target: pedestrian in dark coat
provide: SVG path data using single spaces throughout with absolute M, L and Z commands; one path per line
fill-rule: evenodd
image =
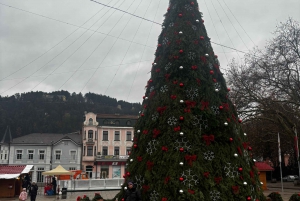
M 140 191 L 135 187 L 133 182 L 131 181 L 130 180 L 127 184 L 127 188 L 124 199 L 126 201 L 142 201 Z
M 52 180 L 52 186 L 54 194 L 55 196 L 56 194 L 57 183 L 55 177 L 53 177 Z
M 32 182 L 31 189 L 30 197 L 31 195 L 31 201 L 36 201 L 36 199 L 38 188 L 37 184 L 34 182 Z

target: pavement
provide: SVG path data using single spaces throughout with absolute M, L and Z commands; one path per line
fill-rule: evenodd
M 120 191 L 118 190 L 113 190 L 91 191 L 85 191 L 71 192 L 67 192 L 66 197 L 64 197 L 61 195 L 52 196 L 44 195 L 43 194 L 42 188 L 40 188 L 37 196 L 36 201 L 52 201 L 56 200 L 69 201 L 76 201 L 77 197 L 80 196 L 86 195 L 87 196 L 91 199 L 93 198 L 95 193 L 100 193 L 103 198 L 106 199 L 111 199 Z M 282 195 L 283 201 L 289 201 L 289 198 L 295 193 L 300 193 L 300 186 L 294 186 L 294 182 L 283 182 L 283 190 L 282 192 L 282 187 L 280 182 L 276 182 L 278 183 L 267 183 L 267 187 L 268 189 L 264 191 L 264 195 L 267 196 L 271 193 L 274 192 L 278 192 Z M 18 197 L 17 196 L 13 198 L 0 198 L 0 201 L 18 201 Z M 30 199 L 31 198 L 26 199 L 29 201 Z

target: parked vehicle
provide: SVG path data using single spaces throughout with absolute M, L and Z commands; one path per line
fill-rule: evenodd
M 284 177 L 283 176 L 282 180 L 288 182 L 293 182 L 294 180 L 298 180 L 299 177 L 296 175 L 288 175 Z

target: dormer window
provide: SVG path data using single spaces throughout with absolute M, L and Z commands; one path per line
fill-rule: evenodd
M 89 125 L 93 125 L 93 119 L 91 117 L 89 120 Z

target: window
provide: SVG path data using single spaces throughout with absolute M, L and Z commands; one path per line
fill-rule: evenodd
M 88 130 L 88 139 L 93 139 L 93 130 Z
M 60 160 L 61 158 L 61 150 L 55 150 L 55 158 L 56 160 Z
M 119 131 L 115 131 L 115 141 L 120 141 L 120 132 Z
M 45 158 L 45 150 L 39 150 L 39 158 L 40 160 L 44 160 Z
M 103 131 L 103 141 L 108 141 L 108 131 Z
M 8 159 L 7 158 L 7 154 L 5 154 L 4 160 Z
M 108 155 L 108 147 L 103 147 L 102 150 L 102 155 Z
M 131 121 L 129 119 L 126 123 L 127 126 L 130 126 L 131 125 Z
M 87 146 L 87 156 L 93 156 L 93 146 Z
M 89 125 L 93 125 L 93 119 L 91 117 L 89 120 Z
M 75 167 L 69 167 L 69 171 L 73 170 L 77 170 L 76 169 Z
M 83 147 L 83 156 L 85 156 L 86 151 L 86 147 L 84 145 Z
M 34 159 L 33 158 L 34 151 L 32 150 L 28 150 L 28 159 L 30 160 Z
M 76 160 L 76 151 L 70 151 L 71 159 L 72 160 Z
M 119 147 L 115 147 L 114 150 L 114 155 L 119 155 Z
M 37 182 L 43 182 L 43 177 L 42 172 L 44 172 L 44 168 L 38 168 L 37 173 Z
M 126 150 L 126 154 L 129 155 L 130 155 L 131 149 L 131 147 L 127 147 Z
M 117 120 L 113 123 L 115 123 L 115 125 L 119 125 L 121 123 Z
M 132 137 L 131 136 L 131 131 L 127 131 L 126 134 L 126 141 L 131 141 Z
M 17 155 L 17 159 L 20 160 L 22 159 L 22 150 L 16 150 Z

